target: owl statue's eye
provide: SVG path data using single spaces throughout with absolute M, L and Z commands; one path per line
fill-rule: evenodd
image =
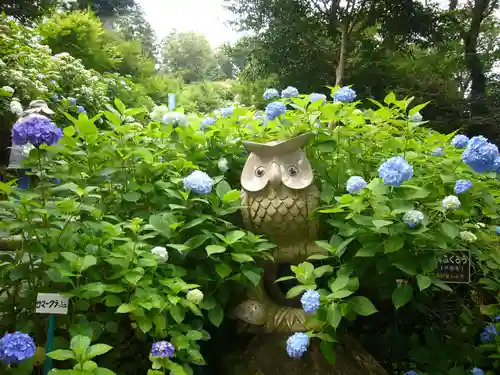
M 287 169 L 289 175 L 292 176 L 293 176 L 297 175 L 298 171 L 297 167 L 293 166 L 288 167 L 288 171 Z
M 255 171 L 255 175 L 258 177 L 263 177 L 265 173 L 265 171 L 263 167 L 261 166 L 262 167 L 258 167 Z

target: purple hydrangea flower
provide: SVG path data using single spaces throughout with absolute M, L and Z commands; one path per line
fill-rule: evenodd
M 461 194 L 469 190 L 472 186 L 473 185 L 472 181 L 465 179 L 461 179 L 455 182 L 454 191 L 456 195 Z
M 62 130 L 55 125 L 48 117 L 38 114 L 31 114 L 18 120 L 14 125 L 12 129 L 12 143 L 15 145 L 26 145 L 28 142 L 35 146 L 38 146 L 42 144 L 53 145 L 57 143 L 62 138 Z
M 194 171 L 188 176 L 183 179 L 184 188 L 192 191 L 197 194 L 204 195 L 208 194 L 212 191 L 213 182 L 212 178 L 204 172 L 198 170 Z
M 309 336 L 301 332 L 297 332 L 288 338 L 286 344 L 286 350 L 289 356 L 294 359 L 298 359 L 302 357 L 307 350 L 309 345 Z
M 278 102 L 273 102 L 268 104 L 265 111 L 266 116 L 269 120 L 273 120 L 275 119 L 286 112 L 286 106 L 284 103 L 280 102 L 276 101 Z
M 0 361 L 1 361 L 8 365 L 13 364 L 19 363 L 26 359 L 33 357 L 35 353 L 35 344 L 33 338 L 27 334 L 20 332 L 13 333 L 9 333 L 3 336 L 0 340 Z
M 76 105 L 77 101 L 75 98 L 70 97 L 69 96 L 68 101 L 71 105 Z
M 348 86 L 344 86 L 334 93 L 333 97 L 334 101 L 339 102 L 343 102 L 345 103 L 354 101 L 356 98 L 356 92 Z
M 78 107 L 77 105 L 77 111 L 78 113 L 82 113 L 87 114 L 87 112 L 85 108 L 83 106 L 79 105 Z
M 482 343 L 490 343 L 494 341 L 495 340 L 495 336 L 498 335 L 498 331 L 496 330 L 496 326 L 492 324 L 490 324 L 485 327 L 483 331 L 480 335 L 480 339 Z
M 172 358 L 174 355 L 175 349 L 174 345 L 167 341 L 160 341 L 159 342 L 155 342 L 152 346 L 151 355 L 157 357 L 161 357 Z
M 360 176 L 353 176 L 348 179 L 348 180 L 346 184 L 346 190 L 351 194 L 352 194 L 366 187 L 367 185 L 366 181 Z
M 380 179 L 381 177 L 386 185 L 399 186 L 404 182 L 412 178 L 413 174 L 413 168 L 403 157 L 397 156 L 389 159 L 380 166 L 378 170 Z
M 320 306 L 320 295 L 317 291 L 313 290 L 308 290 L 301 296 L 301 301 L 303 308 L 306 313 L 314 313 Z
M 322 101 L 322 102 L 326 101 L 326 95 L 319 93 L 314 93 L 310 94 L 310 102 Z
M 415 370 L 411 370 L 409 371 L 404 374 L 405 375 L 419 375 Z
M 213 126 L 214 125 L 216 121 L 214 118 L 210 117 L 207 117 L 203 119 L 200 124 L 200 129 L 203 130 L 207 129 L 209 126 Z
M 460 135 L 457 135 L 452 139 L 451 144 L 456 148 L 462 149 L 466 147 L 468 142 L 469 142 L 469 138 L 467 136 L 459 134 Z
M 267 89 L 266 89 L 263 95 L 263 98 L 266 100 L 273 99 L 271 98 L 279 97 L 279 91 L 273 88 L 269 88 Z
M 282 90 L 281 95 L 282 98 L 287 98 L 296 97 L 300 94 L 299 93 L 298 89 L 292 86 L 288 86 L 286 89 Z
M 499 157 L 499 151 L 497 146 L 488 142 L 486 138 L 482 136 L 477 136 L 470 139 L 462 155 L 462 161 L 473 169 L 476 173 L 483 173 L 488 171 L 492 171 L 496 158 Z
M 408 225 L 409 227 L 413 228 L 421 224 L 424 220 L 424 214 L 421 212 L 417 210 L 410 210 L 404 214 L 403 219 L 404 223 Z

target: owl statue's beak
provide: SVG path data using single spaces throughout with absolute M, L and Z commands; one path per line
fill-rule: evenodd
M 281 171 L 280 167 L 277 163 L 273 161 L 270 168 L 269 175 L 269 182 L 273 188 L 276 188 L 281 184 L 282 180 Z

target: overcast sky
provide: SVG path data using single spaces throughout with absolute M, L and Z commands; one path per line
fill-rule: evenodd
M 189 31 L 193 31 L 201 33 L 205 35 L 213 47 L 219 46 L 225 42 L 235 42 L 239 36 L 227 23 L 232 14 L 223 8 L 223 0 L 136 0 L 143 8 L 149 21 L 154 29 L 159 39 L 161 39 L 169 34 L 174 29 L 182 32 Z M 448 6 L 450 0 L 434 0 L 444 7 Z M 466 0 L 459 0 L 460 5 Z

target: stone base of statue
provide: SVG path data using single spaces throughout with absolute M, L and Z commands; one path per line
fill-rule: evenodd
M 336 362 L 333 366 L 326 360 L 320 350 L 318 339 L 311 339 L 308 350 L 301 359 L 294 360 L 288 357 L 286 350 L 286 341 L 290 334 L 285 333 L 257 334 L 250 342 L 242 353 L 231 353 L 227 362 L 228 368 L 226 374 L 231 375 L 389 375 L 378 362 L 355 340 L 346 337 L 336 344 Z

